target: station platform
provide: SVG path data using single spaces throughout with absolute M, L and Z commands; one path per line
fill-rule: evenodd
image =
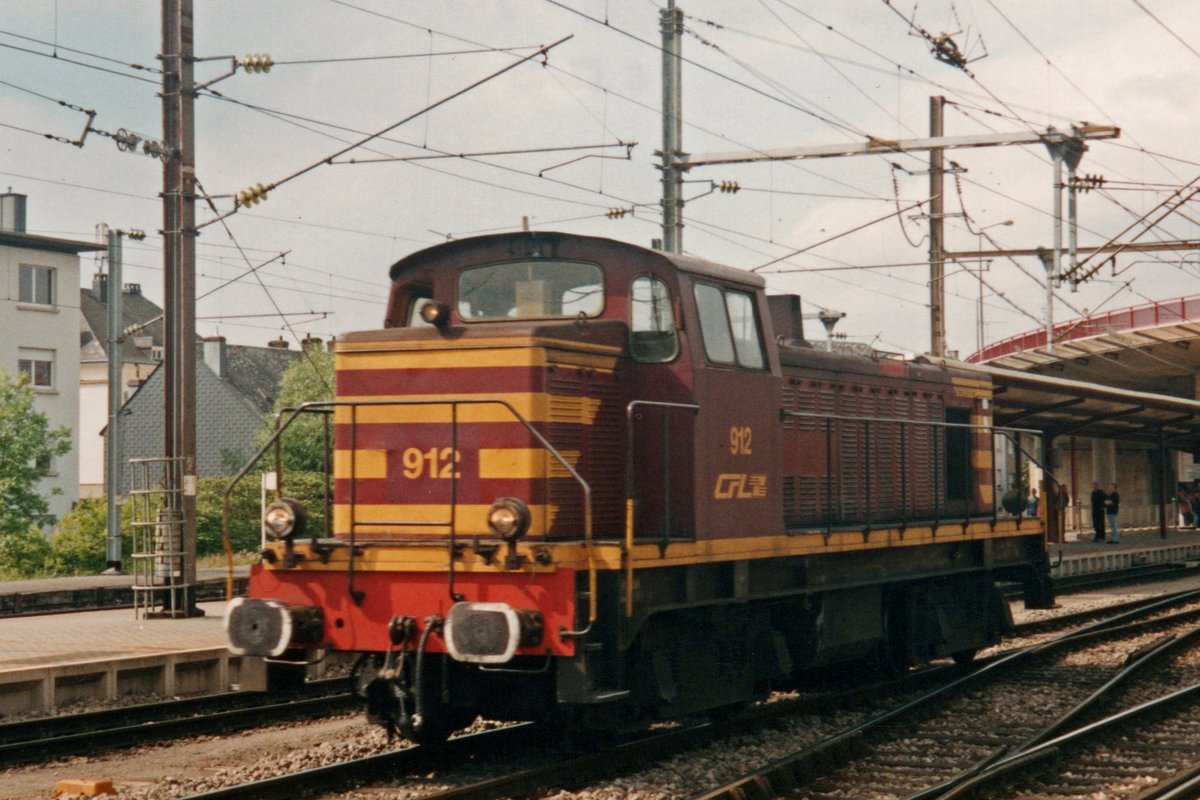
M 205 615 L 183 619 L 138 619 L 131 608 L 6 618 L 0 619 L 0 719 L 13 714 L 44 712 L 85 699 L 110 700 L 128 695 L 147 695 L 165 697 L 226 691 L 239 687 L 262 686 L 263 668 L 261 660 L 234 656 L 227 649 L 223 625 L 224 601 L 199 604 Z
M 133 605 L 132 576 L 125 574 L 45 578 L 0 582 L 0 619 L 8 615 L 45 613 L 87 609 L 99 609 Z M 197 569 L 197 601 L 224 600 L 226 586 L 226 571 L 222 568 Z M 249 574 L 249 566 L 236 566 L 234 570 L 235 594 L 244 593 Z
M 1068 532 L 1063 548 L 1062 562 L 1052 567 L 1051 574 L 1056 578 L 1116 571 L 1153 564 L 1162 564 L 1200 561 L 1200 529 L 1168 527 L 1166 539 L 1161 537 L 1156 527 L 1120 530 L 1120 543 L 1094 542 L 1090 528 L 1076 533 Z M 1057 558 L 1057 545 L 1051 544 L 1051 564 L 1055 565 Z

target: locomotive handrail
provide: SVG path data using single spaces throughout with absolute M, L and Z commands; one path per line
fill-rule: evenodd
M 501 405 L 562 465 L 582 489 L 584 501 L 584 542 L 589 574 L 589 626 L 597 617 L 596 570 L 593 546 L 592 492 L 589 484 L 557 449 L 508 401 L 497 398 L 442 398 L 444 399 L 347 400 L 308 401 L 292 409 L 282 409 L 276 416 L 276 431 L 230 482 L 224 494 L 223 525 L 223 542 L 227 557 L 227 599 L 233 599 L 233 556 L 230 532 L 230 498 L 233 490 L 270 447 L 276 446 L 282 433 L 303 413 L 332 413 L 337 407 L 349 407 L 354 417 L 359 406 L 448 405 L 452 408 L 452 423 L 457 426 L 457 406 L 462 405 Z M 425 522 L 428 526 L 449 525 L 449 576 L 450 590 L 453 595 L 454 563 L 456 550 L 454 505 L 452 501 L 449 523 Z M 348 570 L 349 592 L 354 598 L 353 567 L 355 552 L 355 521 L 351 510 Z M 351 489 L 353 494 L 356 456 L 353 447 L 350 455 Z M 457 475 L 451 471 L 451 499 L 455 500 Z M 352 419 L 351 434 L 353 438 L 356 419 Z M 290 416 L 281 425 L 280 420 L 289 412 Z M 327 518 L 327 525 L 332 529 L 332 520 Z M 277 487 L 282 483 L 277 475 Z M 277 499 L 281 490 L 277 488 Z
M 1062 483 L 1035 457 L 1023 448 L 1017 438 L 1012 436 L 1004 429 L 997 429 L 996 433 L 1003 436 L 1011 442 L 1018 453 L 1024 455 L 1030 462 L 1035 464 L 1042 470 L 1043 480 L 1048 480 L 1055 485 L 1055 499 L 1062 497 Z M 1056 507 L 1051 511 L 1050 502 L 1046 501 L 1046 513 L 1048 521 L 1053 513 L 1057 531 L 1056 543 L 1057 549 L 1057 562 L 1050 567 L 1055 568 L 1061 565 L 1064 557 L 1064 542 L 1065 522 L 1061 514 L 1062 509 Z M 1043 500 L 1046 493 L 1043 485 Z
M 783 417 L 795 417 L 825 420 L 827 452 L 829 450 L 831 433 L 830 422 L 835 420 L 862 423 L 878 422 L 923 425 L 931 427 L 968 429 L 1002 436 L 1013 444 L 1015 449 L 1042 470 L 1043 478 L 1054 484 L 1056 496 L 1061 496 L 1062 485 L 1042 463 L 1023 448 L 1014 434 L 1023 433 L 1042 436 L 1043 430 L 965 423 L 955 423 L 936 420 L 920 420 L 908 418 L 868 417 L 827 414 L 816 412 L 805 412 L 782 409 Z M 1053 516 L 1057 530 L 1056 542 L 1058 553 L 1057 561 L 1052 568 L 1061 564 L 1064 555 L 1063 524 L 1055 508 Z M 827 511 L 826 516 L 827 530 L 832 524 L 832 492 L 827 489 L 826 496 Z M 831 479 L 831 460 L 827 455 L 826 468 L 827 486 Z M 906 491 L 902 490 L 902 503 L 906 498 Z M 993 517 L 995 516 L 996 498 L 993 502 Z M 1047 519 L 1051 519 L 1051 510 L 1047 508 Z M 934 461 L 935 470 L 938 460 L 935 456 Z M 902 438 L 905 429 L 901 427 Z
M 222 542 L 227 564 L 226 600 L 233 600 L 234 572 L 232 542 L 230 533 L 231 497 L 233 490 L 259 461 L 269 448 L 276 447 L 276 500 L 281 498 L 278 469 L 281 459 L 278 443 L 279 438 L 284 430 L 302 413 L 306 413 L 308 406 L 314 406 L 325 401 L 312 401 L 293 408 L 282 408 L 275 416 L 275 431 L 259 449 L 234 476 L 230 481 L 223 494 L 222 529 Z M 290 412 L 286 422 L 281 424 L 280 420 Z
M 632 616 L 632 554 L 635 529 L 635 499 L 632 495 L 634 484 L 634 436 L 633 415 L 636 407 L 654 407 L 664 409 L 663 418 L 663 471 L 664 525 L 660 548 L 665 549 L 669 543 L 670 495 L 669 431 L 669 417 L 667 412 L 674 410 L 689 410 L 696 414 L 700 409 L 699 404 L 641 400 L 634 400 L 627 405 L 626 412 L 627 425 L 626 482 L 625 567 L 625 594 L 626 616 Z
M 954 423 L 935 420 L 922 420 L 909 418 L 853 416 L 828 414 L 819 412 L 811 412 L 793 411 L 785 409 L 781 412 L 785 416 L 860 422 L 868 421 L 873 422 L 905 423 L 948 428 L 959 428 L 1000 432 L 1024 433 L 1040 435 L 1044 432 L 1040 430 L 1003 426 L 997 426 L 967 423 Z

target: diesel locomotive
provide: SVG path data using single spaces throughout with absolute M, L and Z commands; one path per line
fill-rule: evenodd
M 977 374 L 899 358 L 842 354 L 806 342 L 797 296 L 767 296 L 763 279 L 749 272 L 606 239 L 561 233 L 522 232 L 451 241 L 407 256 L 394 265 L 384 327 L 342 335 L 335 346 L 336 399 L 299 408 L 331 418 L 332 492 L 328 530 L 308 534 L 301 504 L 281 496 L 266 510 L 267 545 L 252 572 L 248 597 L 233 599 L 225 618 L 231 650 L 284 663 L 303 663 L 331 650 L 360 654 L 352 679 L 371 720 L 415 738 L 440 738 L 481 714 L 493 719 L 555 719 L 580 729 L 612 730 L 634 722 L 734 708 L 831 664 L 876 663 L 894 672 L 942 656 L 966 662 L 1012 623 L 996 582 L 1023 583 L 1028 606 L 1052 604 L 1045 521 L 1002 510 L 995 495 L 996 459 L 1021 457 L 1010 436 L 991 426 L 991 383 Z

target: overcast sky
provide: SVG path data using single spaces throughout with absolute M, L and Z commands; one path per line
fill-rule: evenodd
M 324 336 L 381 324 L 390 263 L 418 249 L 454 237 L 531 227 L 605 236 L 645 245 L 661 234 L 656 150 L 661 144 L 659 3 L 644 0 L 532 0 L 420 3 L 379 0 L 196 0 L 195 46 L 198 57 L 269 53 L 278 64 L 268 75 L 235 74 L 197 101 L 197 167 L 200 183 L 223 211 L 245 186 L 279 180 L 492 74 L 543 45 L 571 36 L 542 60 L 518 66 L 342 158 L 372 162 L 322 166 L 272 192 L 266 202 L 204 229 L 199 243 L 199 294 L 286 250 L 286 258 L 245 279 L 198 301 L 199 332 L 257 345 L 285 331 L 278 317 L 246 315 L 288 312 L 293 331 Z M 1200 60 L 1200 18 L 1189 0 L 828 0 L 680 0 L 687 17 L 683 68 L 684 150 L 693 153 L 927 136 L 930 94 L 947 96 L 946 135 L 1070 128 L 1080 121 L 1118 125 L 1121 138 L 1092 144 L 1079 172 L 1103 174 L 1110 188 L 1080 196 L 1081 244 L 1099 244 L 1116 235 L 1200 172 L 1196 89 Z M 96 111 L 95 128 L 161 137 L 159 3 L 140 0 L 0 0 L 0 185 L 28 195 L 30 232 L 91 241 L 96 223 L 148 231 L 147 242 L 126 244 L 126 277 L 161 301 L 161 165 L 150 157 L 119 152 L 112 141 L 93 132 L 81 149 L 38 134 L 77 139 L 86 117 L 58 101 Z M 824 308 L 848 313 L 839 330 L 888 351 L 928 350 L 927 225 L 918 208 L 895 214 L 929 195 L 926 154 L 700 168 L 689 175 L 683 244 L 687 253 L 749 270 L 803 250 L 766 268 L 772 291 L 799 293 L 808 312 Z M 947 220 L 948 249 L 987 247 L 979 228 L 1003 247 L 1051 246 L 1052 170 L 1040 145 L 949 152 L 963 170 L 945 193 Z M 1075 292 L 1059 289 L 1055 319 L 1200 293 L 1200 253 L 1124 255 Z M 1044 271 L 1036 258 L 990 262 L 983 303 L 988 341 L 1037 328 L 1043 319 Z M 965 355 L 975 350 L 979 283 L 971 263 L 947 265 L 948 345 Z M 919 30 L 952 35 L 972 75 L 936 60 Z M 1196 238 L 1193 203 L 1142 238 Z M 416 160 L 377 160 L 519 149 L 546 152 Z M 198 64 L 198 83 L 226 73 L 228 59 Z M 737 195 L 709 191 L 719 181 L 738 181 Z M 85 255 L 82 281 L 88 285 L 96 263 Z M 616 206 L 635 210 L 615 221 L 604 213 Z

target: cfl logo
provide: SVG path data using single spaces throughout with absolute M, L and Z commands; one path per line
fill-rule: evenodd
M 744 499 L 761 499 L 766 497 L 767 491 L 767 476 L 763 474 L 748 475 L 744 474 L 721 473 L 717 477 L 713 495 L 715 500 Z

